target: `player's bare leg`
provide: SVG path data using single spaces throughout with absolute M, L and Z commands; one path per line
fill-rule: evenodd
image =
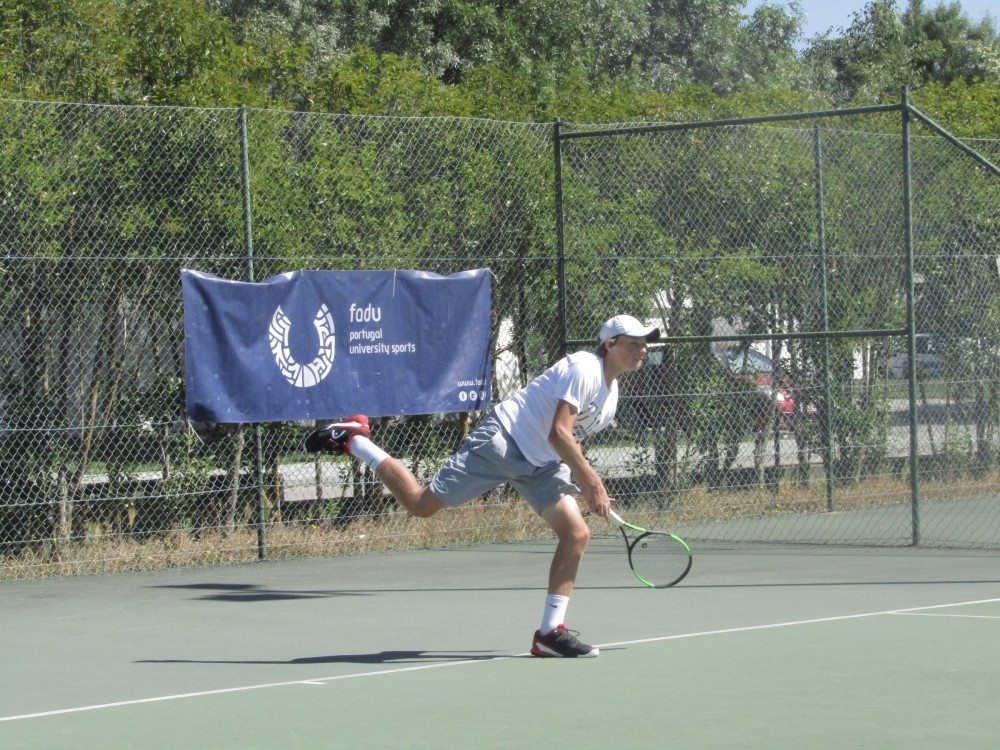
M 575 498 L 564 495 L 560 500 L 544 509 L 541 514 L 543 518 L 557 534 L 558 541 L 549 572 L 549 585 L 541 625 L 532 638 L 531 654 L 540 657 L 593 657 L 599 655 L 599 649 L 582 642 L 565 627 L 564 618 L 580 564 L 590 538 L 590 533 Z
M 431 493 L 428 487 L 421 485 L 409 469 L 398 459 L 388 457 L 381 461 L 374 471 L 383 484 L 402 506 L 411 514 L 417 517 L 425 518 L 430 516 L 445 507 L 444 503 Z
M 307 451 L 338 455 L 354 455 L 371 467 L 378 478 L 403 507 L 414 516 L 429 517 L 444 507 L 443 503 L 421 484 L 403 463 L 389 455 L 372 443 L 368 417 L 358 414 L 340 421 L 327 424 L 314 430 L 305 438 L 304 445 Z
M 574 497 L 566 495 L 554 504 L 549 506 L 542 511 L 541 516 L 557 535 L 558 543 L 550 567 L 548 589 L 548 593 L 569 597 L 572 592 L 580 563 L 590 539 L 590 531 Z

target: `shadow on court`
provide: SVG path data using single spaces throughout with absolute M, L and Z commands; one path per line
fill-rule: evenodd
M 387 594 L 460 592 L 473 593 L 524 591 L 535 590 L 524 587 L 487 587 L 465 588 L 446 586 L 430 588 L 409 587 L 405 588 L 374 588 L 363 591 L 349 590 L 273 590 L 250 584 L 235 585 L 218 583 L 201 583 L 197 584 L 160 586 L 154 588 L 207 592 L 212 592 L 194 598 L 204 602 L 253 603 L 349 597 L 369 597 Z M 869 580 L 759 583 L 683 584 L 683 589 L 735 589 L 756 588 L 890 586 L 950 586 L 966 584 L 1000 584 L 1000 578 L 990 579 L 965 578 L 950 580 Z M 595 591 L 604 590 L 611 591 L 636 588 L 634 583 L 627 581 L 623 584 L 609 586 L 589 585 L 579 585 L 578 591 L 590 590 Z
M 155 659 L 139 660 L 135 663 L 154 664 L 229 664 L 252 665 L 306 665 L 329 664 L 395 664 L 487 660 L 494 660 L 502 654 L 475 652 L 454 652 L 450 653 L 414 651 L 383 651 L 378 653 L 364 654 L 350 654 L 295 658 L 288 660 L 205 660 L 183 659 Z
M 301 600 L 347 597 L 367 597 L 390 594 L 461 592 L 471 593 L 494 592 L 517 592 L 536 591 L 537 587 L 514 586 L 508 587 L 462 587 L 450 585 L 444 585 L 432 587 L 380 587 L 363 590 L 274 590 L 250 584 L 237 585 L 218 583 L 200 583 L 198 584 L 157 586 L 153 588 L 207 592 L 211 592 L 193 598 L 202 601 L 253 603 L 276 601 Z M 634 584 L 626 580 L 622 585 L 606 587 L 590 587 L 615 589 L 634 588 Z
M 197 583 L 193 584 L 176 584 L 153 587 L 155 588 L 202 592 L 210 592 L 196 598 L 207 601 L 253 603 L 326 598 L 371 596 L 373 592 L 345 590 L 276 590 L 254 584 L 208 583 Z

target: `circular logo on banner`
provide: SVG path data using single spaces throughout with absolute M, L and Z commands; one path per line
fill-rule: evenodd
M 279 305 L 272 317 L 268 332 L 270 347 L 281 374 L 291 385 L 302 388 L 309 388 L 322 382 L 331 372 L 335 353 L 335 340 L 334 319 L 324 303 L 316 313 L 313 323 L 319 337 L 319 350 L 317 356 L 307 364 L 301 364 L 295 361 L 289 346 L 289 333 L 293 324 Z

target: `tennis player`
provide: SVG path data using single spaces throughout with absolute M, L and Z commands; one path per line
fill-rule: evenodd
M 554 531 L 558 540 L 549 571 L 548 590 L 540 626 L 534 634 L 530 653 L 540 657 L 595 657 L 600 650 L 582 642 L 565 627 L 565 615 L 580 563 L 591 536 L 575 496 L 580 495 L 592 512 L 606 519 L 612 501 L 602 480 L 585 457 L 578 442 L 612 423 L 618 400 L 617 378 L 620 374 L 640 368 L 650 343 L 660 340 L 660 330 L 625 314 L 609 319 L 600 330 L 596 352 L 582 351 L 564 357 L 517 393 L 493 407 L 428 483 L 422 486 L 402 462 L 390 456 L 371 441 L 368 418 L 360 414 L 319 428 L 308 435 L 305 442 L 307 451 L 354 456 L 368 465 L 402 506 L 415 517 L 429 517 L 445 507 L 459 507 L 505 482 L 513 486 Z

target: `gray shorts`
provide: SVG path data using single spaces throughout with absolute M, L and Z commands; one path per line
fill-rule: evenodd
M 466 438 L 456 453 L 450 457 L 429 483 L 430 491 L 448 507 L 458 507 L 505 483 L 509 483 L 537 513 L 567 494 L 578 494 L 579 488 L 573 483 L 569 467 L 561 461 L 555 461 L 540 467 L 528 462 L 514 441 L 493 414 L 489 412 Z

